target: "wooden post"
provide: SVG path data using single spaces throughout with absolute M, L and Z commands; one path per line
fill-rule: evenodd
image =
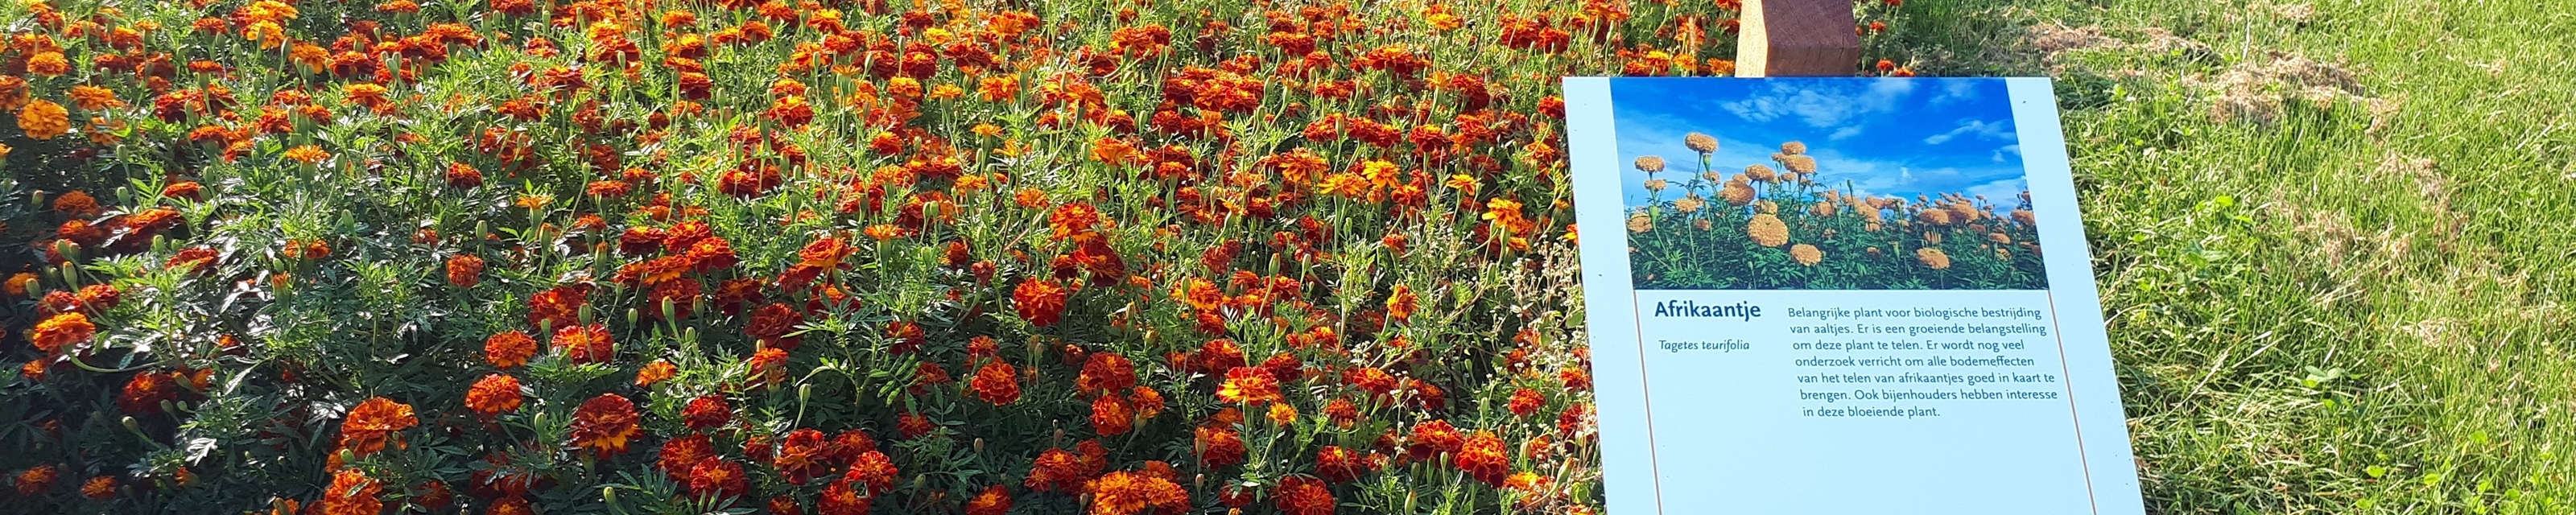
M 1860 47 L 1851 0 L 1744 0 L 1741 15 L 1736 76 L 1743 77 L 1790 76 L 1850 76 L 1855 74 L 1860 56 Z

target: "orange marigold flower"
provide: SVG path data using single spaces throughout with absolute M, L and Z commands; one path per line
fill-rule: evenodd
M 1789 253 L 1795 262 L 1805 266 L 1813 266 L 1821 262 L 1823 255 L 1820 249 L 1812 245 L 1803 243 L 1792 246 Z
M 1545 402 L 1544 395 L 1534 388 L 1521 388 L 1514 393 L 1507 405 L 1509 411 L 1518 416 L 1527 417 L 1536 412 Z
M 1179 300 L 1200 311 L 1211 311 L 1223 305 L 1228 298 L 1214 283 L 1204 278 L 1190 277 L 1172 290 L 1171 295 L 1175 300 Z
M 537 353 L 537 343 L 531 335 L 516 329 L 492 335 L 485 341 L 485 352 L 487 361 L 498 368 L 510 368 L 522 365 Z
M 67 133 L 70 126 L 67 110 L 60 105 L 43 99 L 36 99 L 28 102 L 18 113 L 18 125 L 30 139 L 49 140 Z
M 393 432 L 419 425 L 411 406 L 380 397 L 373 397 L 352 408 L 342 424 L 340 445 L 362 456 L 381 450 Z
M 630 439 L 640 433 L 639 417 L 632 402 L 621 396 L 611 393 L 604 393 L 585 402 L 575 410 L 571 436 L 575 445 L 593 450 L 602 454 L 610 454 L 625 451 Z
M 482 172 L 471 166 L 461 163 L 452 163 L 447 166 L 444 174 L 444 178 L 448 186 L 456 188 L 472 188 L 482 185 L 484 178 Z
M 375 515 L 382 512 L 383 504 L 379 497 L 382 490 L 381 485 L 354 467 L 335 472 L 331 485 L 324 492 L 320 505 L 323 515 Z
M 1066 203 L 1056 207 L 1048 219 L 1055 239 L 1064 240 L 1082 241 L 1095 237 L 1093 229 L 1104 222 L 1102 214 L 1095 208 L 1087 204 L 1079 203 Z
M 605 324 L 594 324 L 585 325 L 569 325 L 559 328 L 554 335 L 551 348 L 564 352 L 573 363 L 605 363 L 614 359 L 616 353 L 612 337 Z
M 1464 440 L 1460 432 L 1445 420 L 1435 420 L 1414 426 L 1407 443 L 1407 452 L 1413 459 L 1429 459 L 1444 453 L 1453 453 L 1459 450 L 1463 444 Z
M 1226 372 L 1226 377 L 1217 395 L 1223 400 L 1232 403 L 1252 403 L 1278 401 L 1284 398 L 1280 388 L 1279 382 L 1270 370 L 1257 367 L 1236 367 Z
M 1386 302 L 1387 316 L 1390 321 L 1402 322 L 1409 319 L 1418 309 L 1418 295 L 1413 292 L 1409 286 L 1399 284 L 1394 286 L 1390 295 Z
M 49 489 L 58 476 L 57 469 L 52 465 L 39 465 L 23 471 L 14 476 L 14 484 L 19 493 L 26 495 L 33 495 L 41 493 Z
M 114 477 L 105 475 L 99 475 L 91 478 L 82 484 L 82 492 L 85 497 L 97 500 L 105 500 L 113 498 L 115 494 L 116 481 Z
M 471 255 L 461 255 L 449 259 L 445 265 L 448 280 L 453 285 L 460 288 L 470 288 L 478 284 L 480 276 L 485 267 L 485 263 L 482 258 Z
M 317 164 L 328 158 L 329 154 L 316 145 L 301 145 L 282 152 L 282 157 L 307 164 Z
M 1020 396 L 1015 367 L 999 360 L 995 360 L 985 364 L 976 371 L 970 385 L 979 399 L 997 405 L 1005 405 L 1016 401 Z
M 1090 353 L 1076 379 L 1077 390 L 1085 394 L 1094 394 L 1113 393 L 1133 388 L 1137 382 L 1136 373 L 1133 362 L 1116 353 Z
M 748 361 L 752 377 L 766 385 L 775 385 L 785 381 L 787 353 L 776 347 L 764 347 L 754 353 Z
M 1040 278 L 1031 278 L 1020 283 L 1014 290 L 1012 297 L 1014 308 L 1020 316 L 1038 327 L 1047 327 L 1058 321 L 1066 305 L 1066 299 L 1069 293 L 1065 286 Z
M 169 374 L 145 372 L 133 375 L 120 391 L 118 402 L 119 408 L 126 413 L 140 415 L 158 413 L 162 411 L 161 402 L 178 398 L 178 386 Z
M 1001 485 L 991 485 L 970 500 L 966 505 L 966 515 L 1004 515 L 1011 509 L 1013 502 L 1005 487 Z
M 1188 492 L 1169 479 L 1141 472 L 1118 471 L 1110 473 L 1088 483 L 1086 488 L 1093 497 L 1091 506 L 1087 513 L 1094 515 L 1134 515 L 1150 509 L 1166 510 L 1175 512 L 1189 508 Z
M 514 376 L 496 373 L 488 375 L 471 386 L 464 399 L 466 407 L 487 419 L 502 413 L 514 411 L 522 405 L 521 384 Z
M 1454 466 L 1474 478 L 1491 486 L 1500 486 L 1508 472 L 1509 458 L 1504 443 L 1501 438 L 1488 431 L 1479 431 L 1464 440 L 1462 448 L 1454 455 Z
M 1133 413 L 1118 395 L 1101 395 L 1092 403 L 1092 413 L 1089 419 L 1097 433 L 1106 436 L 1112 436 L 1128 433 L 1133 427 Z
M 63 312 L 47 318 L 36 325 L 30 336 L 35 347 L 49 354 L 59 352 L 64 346 L 89 340 L 95 335 L 96 327 L 89 321 L 87 316 L 78 312 Z
M 634 384 L 639 387 L 648 387 L 676 376 L 678 372 L 676 365 L 667 360 L 655 360 L 638 371 Z

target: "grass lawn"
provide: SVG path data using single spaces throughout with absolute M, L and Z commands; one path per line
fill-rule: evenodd
M 2202 0 L 2136 0 L 1984 2 L 1916 0 L 1905 7 L 1927 15 L 1911 35 L 1930 52 L 1918 66 L 1935 75 L 2051 75 L 2057 83 L 2151 513 L 2568 513 L 2575 509 L 2576 365 L 2567 356 L 2576 340 L 2576 230 L 2576 132 L 2576 82 L 2569 81 L 2576 2 L 2289 2 Z

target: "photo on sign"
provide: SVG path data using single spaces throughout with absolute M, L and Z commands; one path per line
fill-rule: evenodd
M 2035 290 L 2048 288 L 2012 109 L 2002 82 L 1967 79 L 1775 79 L 1760 81 L 1633 79 L 1612 82 L 1611 101 L 1634 288 L 1653 290 L 1806 290 L 1895 289 Z

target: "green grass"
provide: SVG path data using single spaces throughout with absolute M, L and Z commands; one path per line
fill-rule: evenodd
M 2566 79 L 2576 47 L 2576 2 L 2322 1 L 2303 17 L 2287 2 L 2208 0 L 2031 0 L 1991 6 L 1979 2 L 1918 0 L 1906 7 L 1936 14 L 1910 35 L 1928 49 L 1918 66 L 1934 75 L 2052 75 L 2058 88 L 2150 513 L 2445 513 L 2558 514 L 2576 512 L 2576 355 L 2576 317 L 2568 307 L 2576 280 L 2576 179 L 2576 84 Z M 2267 114 L 2272 100 L 2297 90 L 2255 70 L 2292 71 L 2338 92 L 2328 101 L 2291 100 L 2269 118 L 2214 115 L 2222 104 Z M 2043 23 L 2073 28 L 2055 42 L 2082 41 L 2092 29 L 2105 39 L 2050 54 L 2022 30 Z M 2351 84 L 2336 84 L 2328 66 L 2350 72 Z

